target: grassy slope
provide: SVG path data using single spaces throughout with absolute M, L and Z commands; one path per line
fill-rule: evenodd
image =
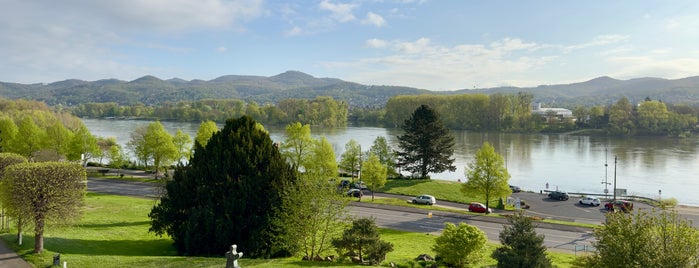
M 22 247 L 17 245 L 16 234 L 4 233 L 0 236 L 21 255 L 36 267 L 45 267 L 50 266 L 54 253 L 61 253 L 61 261 L 67 261 L 69 267 L 221 267 L 225 265 L 225 260 L 222 256 L 208 257 L 178 257 L 169 237 L 158 237 L 148 231 L 150 224 L 147 214 L 156 201 L 146 199 L 89 193 L 86 199 L 86 208 L 84 216 L 77 225 L 70 227 L 61 227 L 49 226 L 45 234 L 45 252 L 40 255 L 32 254 L 34 237 L 26 233 Z M 410 233 L 391 230 L 382 230 L 382 239 L 394 243 L 394 251 L 388 254 L 387 261 L 403 265 L 407 265 L 413 258 L 423 253 L 434 254 L 430 249 L 436 237 L 430 234 Z M 301 262 L 298 257 L 283 259 L 265 260 L 241 259 L 241 266 L 248 267 L 315 267 L 324 266 L 363 267 L 357 265 L 333 263 L 317 263 Z M 571 254 L 551 253 L 552 257 L 560 267 L 568 267 L 573 257 Z M 494 261 L 488 258 L 482 265 L 494 265 Z M 489 252 L 496 245 L 488 244 Z

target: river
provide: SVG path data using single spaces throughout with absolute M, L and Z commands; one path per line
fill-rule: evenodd
M 456 171 L 430 175 L 434 179 L 454 181 L 465 180 L 464 171 L 484 141 L 491 143 L 499 154 L 504 156 L 507 168 L 511 175 L 510 184 L 519 186 L 525 190 L 535 191 L 556 189 L 572 192 L 604 193 L 606 187 L 610 195 L 616 181 L 616 189 L 626 189 L 627 195 L 637 195 L 652 198 L 676 198 L 680 204 L 699 206 L 699 194 L 691 191 L 699 191 L 699 138 L 695 137 L 684 139 L 653 137 L 642 137 L 626 138 L 549 134 L 484 133 L 465 131 L 452 131 L 456 142 L 454 155 Z M 312 136 L 325 136 L 332 145 L 339 160 L 347 142 L 352 139 L 358 142 L 363 150 L 368 150 L 377 136 L 385 136 L 392 148 L 397 149 L 397 138 L 403 130 L 372 127 L 350 127 L 339 128 L 312 128 Z M 131 132 L 137 127 L 147 125 L 149 121 L 81 119 L 94 136 L 115 137 L 123 147 L 130 139 Z M 199 123 L 161 122 L 172 135 L 179 129 L 195 138 Z M 273 140 L 279 142 L 284 141 L 284 127 L 267 127 Z

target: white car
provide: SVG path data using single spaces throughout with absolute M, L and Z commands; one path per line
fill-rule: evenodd
M 423 204 L 432 205 L 436 203 L 436 199 L 432 196 L 428 195 L 419 195 L 411 200 L 411 203 L 416 204 Z
M 599 199 L 598 198 L 590 197 L 585 197 L 579 200 L 579 204 L 583 205 L 594 206 L 599 206 L 601 203 Z

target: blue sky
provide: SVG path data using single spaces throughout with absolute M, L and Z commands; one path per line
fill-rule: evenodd
M 624 79 L 643 77 L 678 78 L 699 75 L 699 1 L 656 1 L 652 0 L 586 1 L 355 0 L 318 0 L 280 1 L 248 0 L 69 0 L 61 1 L 23 0 L 0 0 L 0 81 L 24 83 L 48 83 L 68 79 L 96 80 L 110 78 L 132 80 L 145 75 L 153 75 L 162 79 L 177 78 L 210 80 L 225 74 L 271 76 L 290 70 L 301 71 L 317 77 L 331 77 L 364 84 L 408 86 L 432 90 L 449 90 L 503 86 L 527 86 L 579 82 L 602 76 Z

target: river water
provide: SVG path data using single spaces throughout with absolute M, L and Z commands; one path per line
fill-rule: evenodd
M 497 152 L 504 156 L 507 168 L 511 175 L 510 183 L 532 191 L 559 189 L 570 192 L 604 193 L 606 187 L 610 195 L 616 181 L 616 189 L 626 189 L 627 195 L 637 195 L 652 198 L 676 198 L 680 204 L 699 206 L 699 149 L 699 138 L 680 139 L 656 137 L 621 138 L 551 134 L 532 134 L 486 133 L 463 131 L 452 131 L 456 142 L 454 155 L 456 171 L 430 175 L 434 179 L 454 181 L 465 180 L 465 169 L 485 140 L 491 143 Z M 350 127 L 339 128 L 312 128 L 312 135 L 316 137 L 324 135 L 333 146 L 338 159 L 344 151 L 345 144 L 352 139 L 358 142 L 364 151 L 368 150 L 376 138 L 383 135 L 396 150 L 398 136 L 403 134 L 402 130 L 371 127 Z M 137 127 L 148 125 L 149 121 L 82 119 L 93 135 L 104 137 L 115 137 L 123 147 L 130 139 L 131 132 Z M 161 122 L 172 135 L 179 129 L 195 138 L 199 123 Z M 268 127 L 272 141 L 284 141 L 284 127 Z

